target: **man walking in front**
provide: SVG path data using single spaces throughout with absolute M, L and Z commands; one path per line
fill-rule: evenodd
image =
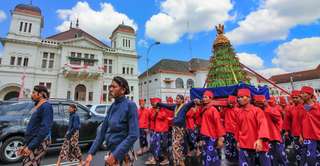
M 46 101 L 49 95 L 48 91 L 46 87 L 38 85 L 34 87 L 31 98 L 35 103 L 35 107 L 31 111 L 32 114 L 25 133 L 25 139 L 24 146 L 18 150 L 18 154 L 22 155 L 24 157 L 23 162 L 23 166 L 39 166 L 41 159 L 45 154 L 51 141 L 51 129 L 53 122 L 53 112 L 52 105 Z

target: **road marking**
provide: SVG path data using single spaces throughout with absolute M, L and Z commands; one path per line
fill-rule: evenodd
M 62 161 L 61 166 L 72 166 L 77 165 L 80 163 L 77 161 L 73 161 L 75 162 L 63 162 Z M 48 165 L 43 165 L 46 166 L 56 166 L 56 164 L 50 164 Z

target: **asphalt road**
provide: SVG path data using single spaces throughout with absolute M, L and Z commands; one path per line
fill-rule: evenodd
M 42 159 L 41 164 L 43 166 L 55 166 L 56 161 L 60 151 L 58 149 L 56 150 L 49 150 L 45 157 Z M 94 158 L 91 164 L 93 166 L 103 166 L 104 164 L 104 158 L 105 152 L 103 151 L 98 151 L 94 157 Z M 135 163 L 136 166 L 140 166 L 145 164 L 144 163 L 147 159 L 147 153 L 146 155 L 139 157 L 137 161 Z M 76 166 L 77 164 L 77 162 L 64 162 L 60 165 L 65 166 Z M 87 155 L 88 148 L 87 147 L 83 147 L 85 148 L 82 148 L 83 156 L 82 155 L 83 161 Z M 0 165 L 7 166 L 21 166 L 21 162 L 13 164 L 6 164 L 0 163 Z
M 42 159 L 41 166 L 55 166 L 56 161 L 60 151 L 60 149 L 52 150 L 53 149 L 49 150 L 45 157 Z M 93 162 L 92 160 L 91 166 L 104 166 L 104 161 L 105 151 L 98 151 L 94 157 Z M 150 153 L 142 156 L 139 156 L 137 161 L 135 161 L 134 165 L 137 166 L 142 166 L 145 164 L 144 163 L 151 154 Z M 63 166 L 77 166 L 78 163 L 76 162 L 64 162 L 60 164 Z M 83 157 L 82 155 L 83 161 L 86 157 L 89 149 L 88 147 L 84 147 L 80 149 L 82 149 L 82 151 Z M 21 166 L 21 161 L 20 163 L 8 164 L 6 164 L 0 163 L 1 166 Z M 194 166 L 201 166 L 194 161 L 196 160 L 192 160 L 192 163 L 191 163 L 187 165 Z M 226 166 L 231 164 L 227 164 L 225 160 L 222 160 L 221 166 Z M 137 149 L 137 142 L 135 145 L 135 149 Z M 224 156 L 222 153 L 222 158 L 224 158 Z M 290 157 L 289 160 L 291 161 L 293 161 L 293 159 L 290 160 Z
M 59 154 L 59 149 L 55 150 L 49 150 L 45 157 L 43 158 L 41 162 L 41 166 L 55 166 L 56 161 Z M 94 157 L 93 162 L 92 160 L 91 166 L 104 166 L 104 160 L 105 152 L 103 151 L 98 151 Z M 135 161 L 134 165 L 137 166 L 143 166 L 144 164 L 144 163 L 151 154 L 146 154 L 142 156 L 139 156 L 137 161 Z M 63 166 L 75 166 L 79 163 L 75 162 L 64 162 L 60 164 Z M 83 147 L 82 150 L 83 157 L 82 155 L 83 161 L 87 155 L 88 147 Z M 21 166 L 21 162 L 17 163 L 11 164 L 6 164 L 0 163 L 1 166 Z M 192 165 L 196 165 L 194 164 L 189 164 Z M 223 165 L 225 165 L 224 163 Z
M 60 150 L 61 149 L 50 149 L 42 160 L 41 162 L 41 166 L 55 166 Z M 91 166 L 104 166 L 104 161 L 105 151 L 99 150 L 94 157 L 93 162 L 92 160 Z M 146 154 L 142 156 L 139 156 L 137 162 L 136 160 L 134 166 L 142 166 L 147 159 L 150 154 Z M 85 159 L 89 150 L 89 147 L 87 146 L 88 147 L 83 147 L 81 148 L 82 152 L 82 157 L 84 161 Z M 60 164 L 63 166 L 76 166 L 77 164 L 77 162 L 64 162 Z M 19 163 L 10 164 L 6 164 L 0 163 L 1 166 L 21 166 L 21 162 L 17 162 Z M 135 148 L 136 150 L 137 148 L 138 144 L 136 141 Z

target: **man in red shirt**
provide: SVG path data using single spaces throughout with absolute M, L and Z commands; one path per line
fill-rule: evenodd
M 145 163 L 145 164 L 150 165 L 157 164 L 159 161 L 161 166 L 162 165 L 169 165 L 167 148 L 168 142 L 168 131 L 169 127 L 168 124 L 167 111 L 156 106 L 157 103 L 161 102 L 161 98 L 151 98 L 152 111 L 151 112 L 151 118 L 153 119 L 152 123 L 154 123 L 153 128 L 154 134 L 153 132 L 152 141 L 152 150 L 153 158 L 152 158 Z M 160 159 L 163 158 L 163 161 L 160 162 Z
M 280 96 L 279 99 L 279 108 L 280 106 L 283 121 L 285 121 L 286 115 L 290 108 L 290 106 L 287 101 L 285 97 L 286 96 Z M 286 135 L 285 126 L 283 126 L 283 128 L 281 132 L 283 140 L 285 144 L 285 147 L 288 147 L 289 146 L 291 142 L 288 136 Z
M 156 162 L 154 156 L 155 147 L 155 143 L 154 139 L 155 133 L 154 128 L 155 130 L 155 118 L 154 113 L 155 115 L 155 109 L 153 108 L 156 108 L 153 103 L 157 100 L 159 100 L 159 98 L 150 98 L 150 103 L 152 107 L 149 110 L 148 118 L 149 124 L 149 139 L 150 137 L 149 143 L 150 147 L 149 148 L 150 153 L 152 154 L 145 163 L 146 165 L 151 164 L 157 163 Z
M 291 93 L 292 105 L 290 105 L 286 115 L 284 123 L 284 127 L 286 131 L 286 134 L 284 135 L 290 135 L 292 138 L 292 140 L 294 148 L 294 155 L 296 159 L 297 163 L 297 165 L 304 165 L 302 164 L 306 161 L 302 161 L 302 147 L 299 141 L 299 137 L 301 134 L 301 111 L 303 106 L 302 104 L 303 102 L 300 96 L 300 93 L 302 93 L 298 90 L 293 90 Z M 304 158 L 303 158 L 304 160 L 306 159 Z
M 168 146 L 172 146 L 172 124 L 174 116 L 174 112 L 164 108 L 167 112 L 168 118 L 169 129 L 168 134 Z M 168 96 L 166 100 L 167 104 L 173 105 L 174 103 L 174 99 L 170 96 L 169 98 Z
M 270 146 L 270 150 L 269 154 L 271 155 L 271 159 L 272 165 L 278 165 L 287 166 L 288 162 L 287 157 L 285 151 L 285 147 L 282 140 L 281 133 L 282 128 L 283 124 L 283 120 L 282 119 L 280 110 L 275 108 L 270 107 L 266 102 L 266 99 L 264 95 L 255 95 L 254 98 L 254 104 L 257 108 L 258 107 L 264 111 L 268 124 L 270 136 L 269 141 Z
M 225 151 L 226 159 L 230 162 L 238 162 L 238 153 L 236 140 L 235 140 L 234 136 L 236 125 L 235 117 L 236 118 L 235 110 L 234 110 L 237 104 L 237 98 L 234 96 L 228 96 L 228 106 L 224 108 L 223 109 L 221 113 L 221 117 L 223 121 L 224 127 L 226 132 L 225 139 Z
M 302 130 L 301 137 L 301 141 L 303 140 L 305 148 L 306 162 L 305 164 L 309 165 L 307 166 L 312 166 L 319 165 L 320 163 L 320 155 L 319 151 L 320 143 L 320 105 L 316 102 L 314 100 L 314 91 L 313 87 L 305 86 L 301 88 L 301 97 L 303 101 L 303 105 L 301 113 L 301 121 L 300 121 L 302 125 L 301 132 Z
M 270 96 L 270 99 L 268 101 L 268 105 L 272 107 L 278 106 L 276 102 L 276 100 L 274 96 Z
M 238 143 L 239 153 L 239 164 L 242 165 L 254 166 L 257 164 L 256 159 L 257 155 L 262 166 L 267 166 L 271 165 L 270 157 L 267 153 L 269 149 L 268 148 L 268 140 L 270 136 L 267 120 L 264 113 L 261 109 L 254 106 L 250 103 L 250 97 L 251 95 L 249 89 L 238 89 L 238 101 L 239 107 L 235 109 L 236 111 L 236 124 L 235 137 Z
M 211 102 L 213 98 L 213 94 L 212 92 L 208 90 L 204 92 L 202 101 L 204 105 L 203 110 L 202 120 L 200 132 L 204 141 L 205 141 L 205 145 L 203 149 L 203 165 L 206 166 L 219 166 L 221 165 L 221 161 L 217 149 L 223 148 L 225 131 L 221 122 L 221 119 L 220 114 L 216 108 L 212 105 L 209 103 Z
M 193 151 L 196 149 L 197 138 L 197 134 L 195 129 L 196 125 L 195 126 L 196 120 L 196 111 L 197 111 L 195 107 L 192 107 L 186 114 L 186 131 L 188 150 L 188 156 L 192 156 Z
M 137 155 L 141 155 L 147 152 L 148 150 L 147 132 L 147 131 L 149 127 L 149 121 L 148 117 L 149 115 L 148 108 L 145 107 L 145 100 L 143 99 L 139 99 L 139 104 L 140 108 L 138 110 L 138 117 L 140 133 L 139 140 L 140 148 L 137 152 Z
M 195 154 L 197 157 L 201 155 L 201 140 L 200 131 L 202 119 L 202 115 L 203 111 L 202 113 L 201 101 L 199 100 L 195 100 L 195 106 L 193 108 L 195 112 L 195 125 L 196 141 L 196 154 Z

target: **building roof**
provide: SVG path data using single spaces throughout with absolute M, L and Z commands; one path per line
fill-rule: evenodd
M 289 73 L 271 76 L 270 79 L 271 80 L 277 84 L 282 83 L 287 83 L 291 81 L 291 77 L 293 81 L 300 81 L 316 79 L 320 79 L 320 65 L 318 65 L 316 69 L 302 71 Z
M 191 71 L 207 70 L 209 70 L 209 64 L 210 64 L 209 60 L 202 59 L 196 58 L 192 58 L 189 62 L 191 66 Z
M 115 34 L 115 33 L 120 32 L 128 33 L 131 34 L 135 35 L 135 30 L 130 26 L 126 25 L 124 23 L 120 24 L 119 24 L 117 28 L 113 31 L 111 36 L 110 37 L 111 40 Z
M 185 61 L 168 59 L 163 59 L 161 60 L 150 68 L 149 71 L 149 75 L 151 75 L 159 73 L 167 73 L 182 74 L 189 75 L 196 71 L 203 70 L 208 70 L 209 62 L 210 61 L 202 59 L 196 58 L 194 58 L 189 61 Z M 147 71 L 146 71 L 140 75 L 139 78 L 145 77 L 147 73 Z
M 15 12 L 19 12 L 28 14 L 37 16 L 41 16 L 41 9 L 39 7 L 28 4 L 19 4 L 15 6 L 14 11 Z
M 47 37 L 47 39 L 50 39 L 59 41 L 63 41 L 77 38 L 82 37 L 86 37 L 88 38 L 97 44 L 102 47 L 109 47 L 109 46 L 105 44 L 101 41 L 94 37 L 88 33 L 78 28 L 70 28 L 69 30 L 56 34 L 52 36 Z

